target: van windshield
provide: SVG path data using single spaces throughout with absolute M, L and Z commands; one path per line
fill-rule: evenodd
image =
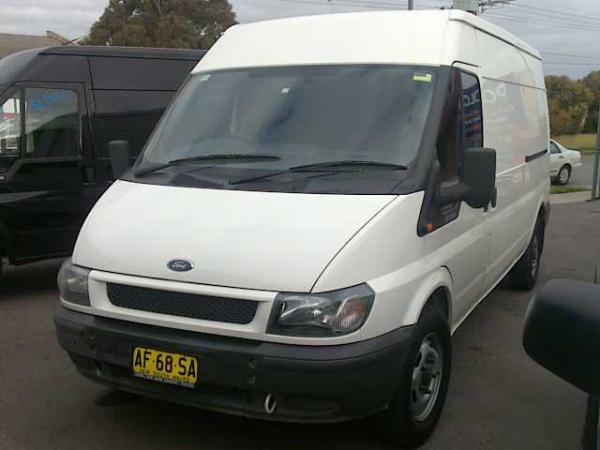
M 136 164 L 132 177 L 138 182 L 170 182 L 195 186 L 207 185 L 214 188 L 232 189 L 320 192 L 361 192 L 360 181 L 364 179 L 368 185 L 385 184 L 389 186 L 376 188 L 384 191 L 399 183 L 417 154 L 431 105 L 436 72 L 433 68 L 390 65 L 350 65 L 346 66 L 313 66 L 270 68 L 257 68 L 201 73 L 192 76 L 167 112 Z

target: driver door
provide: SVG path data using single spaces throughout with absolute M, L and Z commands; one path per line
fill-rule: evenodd
M 16 85 L 5 100 L 1 100 L 0 130 L 5 129 L 4 138 L 0 137 L 0 167 L 3 172 L 0 176 L 0 216 L 12 235 L 10 249 L 5 249 L 13 262 L 25 262 L 38 259 L 69 254 L 72 250 L 78 231 L 94 199 L 85 194 L 94 180 L 88 179 L 90 172 L 85 170 L 83 146 L 87 117 L 83 86 L 76 83 L 37 83 Z

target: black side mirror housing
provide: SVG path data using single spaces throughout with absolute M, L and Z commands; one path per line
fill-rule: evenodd
M 496 175 L 496 153 L 494 149 L 486 148 L 469 148 L 464 153 L 462 166 L 461 181 L 466 185 L 467 189 L 464 199 L 467 204 L 472 208 L 479 209 L 487 207 L 493 199 L 495 191 Z
M 123 175 L 130 167 L 130 159 L 131 155 L 130 151 L 129 142 L 125 140 L 115 140 L 109 142 L 108 147 L 109 154 L 113 178 L 117 179 Z
M 593 396 L 600 396 L 600 285 L 570 280 L 551 280 L 538 293 L 529 308 L 526 319 L 523 338 L 523 346 L 532 359 L 564 380 Z

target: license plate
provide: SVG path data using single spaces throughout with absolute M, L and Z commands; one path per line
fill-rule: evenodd
M 167 352 L 141 347 L 135 347 L 132 354 L 132 367 L 134 376 L 160 382 L 179 385 L 192 388 L 196 384 L 199 373 L 199 363 L 197 358 L 187 355 Z

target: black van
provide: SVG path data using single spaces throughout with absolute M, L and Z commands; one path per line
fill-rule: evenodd
M 0 254 L 4 262 L 16 265 L 70 254 L 79 230 L 88 212 L 113 178 L 108 144 L 112 141 L 128 141 L 131 160 L 137 156 L 165 108 L 181 84 L 205 52 L 197 50 L 184 50 L 75 46 L 63 46 L 25 51 L 0 59 Z M 126 150 L 126 144 L 112 146 Z

